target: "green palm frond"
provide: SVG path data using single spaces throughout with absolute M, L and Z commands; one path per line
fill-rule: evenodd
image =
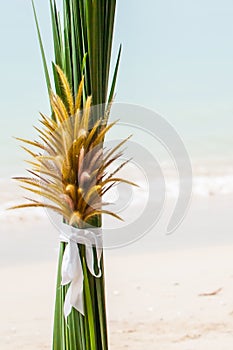
M 94 122 L 97 120 L 105 109 L 104 105 L 108 106 L 113 101 L 122 48 L 120 45 L 115 65 L 111 82 L 109 84 L 114 24 L 115 20 L 116 0 L 107 1 L 105 0 L 63 0 L 63 17 L 61 17 L 56 0 L 50 0 L 50 8 L 54 49 L 53 75 L 56 93 L 65 103 L 69 104 L 65 97 L 66 93 L 63 82 L 60 80 L 59 73 L 56 67 L 59 66 L 65 74 L 69 83 L 73 96 L 77 96 L 77 89 L 79 83 L 85 76 L 83 100 L 85 105 L 86 96 L 92 96 L 92 104 L 101 106 Z M 48 90 L 50 93 L 51 87 L 51 83 L 49 75 L 49 71 L 41 36 L 34 1 L 32 0 L 34 13 L 43 63 Z
M 45 201 L 29 199 L 29 203 L 19 207 L 45 206 L 56 211 L 64 217 L 66 221 L 72 225 L 82 225 L 82 219 L 97 227 L 101 227 L 101 214 L 117 215 L 107 211 L 101 197 L 115 185 L 115 181 L 104 183 L 109 173 L 109 168 L 122 154 L 121 148 L 126 140 L 110 150 L 103 151 L 102 146 L 107 129 L 111 106 L 113 102 L 121 54 L 121 46 L 118 52 L 112 78 L 110 80 L 110 68 L 116 5 L 116 0 L 49 0 L 50 7 L 54 53 L 51 78 L 49 71 L 35 7 L 32 0 L 36 26 L 52 113 L 49 119 L 41 113 L 41 123 L 42 127 L 37 129 L 39 136 L 39 144 L 27 142 L 25 149 L 29 152 L 33 159 L 26 162 L 33 168 L 29 172 L 34 178 L 40 176 L 39 180 L 45 187 L 44 178 L 52 193 L 45 192 L 54 197 L 54 183 L 56 187 L 56 201 L 51 198 Z M 61 243 L 60 247 L 56 296 L 53 342 L 53 350 L 108 350 L 104 284 L 104 263 L 102 255 L 101 264 L 103 273 L 100 279 L 95 278 L 85 269 L 84 248 L 78 245 L 83 257 L 84 275 L 84 292 L 88 317 L 83 318 L 79 313 L 73 310 L 67 326 L 62 316 L 63 312 L 64 295 L 67 291 L 66 287 L 61 287 L 61 267 L 65 244 Z M 116 178 L 116 171 L 122 167 L 117 165 L 111 177 Z M 45 190 L 36 187 L 33 181 L 31 187 L 39 191 Z M 28 146 L 33 147 L 35 151 L 28 150 Z M 64 3 L 60 12 L 59 3 Z M 56 94 L 51 93 L 52 85 Z M 92 112 L 95 105 L 95 113 Z

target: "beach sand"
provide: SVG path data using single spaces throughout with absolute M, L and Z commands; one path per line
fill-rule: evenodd
M 205 350 L 209 347 L 213 350 L 233 350 L 233 259 L 232 219 L 231 210 L 233 197 L 229 196 L 211 196 L 207 198 L 194 198 L 186 219 L 177 231 L 171 236 L 166 236 L 159 226 L 156 234 L 150 233 L 137 243 L 115 251 L 111 250 L 105 252 L 105 260 L 110 349 L 115 350 L 131 349 L 136 350 L 148 349 L 159 350 Z M 19 348 L 23 350 L 42 350 L 51 349 L 51 344 L 58 240 L 56 231 L 47 218 L 38 211 L 28 212 L 19 211 L 13 214 L 8 212 L 1 215 L 0 260 L 1 293 L 0 302 L 0 349 L 13 350 Z M 164 224 L 166 218 L 160 222 Z
M 107 272 L 106 276 L 107 290 L 107 300 L 111 350 L 130 349 L 139 350 L 147 346 L 152 349 L 166 350 L 175 349 L 194 349 L 203 350 L 209 347 L 214 350 L 232 350 L 233 342 L 233 270 L 232 247 L 217 247 L 210 248 L 180 251 L 150 255 L 115 257 L 106 256 L 106 262 Z M 0 328 L 1 332 L 0 343 L 0 349 L 11 350 L 18 348 L 25 350 L 33 349 L 37 350 L 50 349 L 52 326 L 52 314 L 56 266 L 56 262 L 47 262 L 1 268 L 1 279 L 2 283 L 0 300 L 1 318 Z

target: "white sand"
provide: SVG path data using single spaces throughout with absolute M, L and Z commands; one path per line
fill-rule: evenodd
M 115 321 L 111 324 L 112 335 L 111 339 L 113 344 L 112 349 L 143 349 L 147 344 L 148 348 L 161 350 L 176 349 L 189 350 L 194 349 L 203 350 L 208 348 L 215 349 L 233 349 L 233 260 L 232 255 L 233 247 L 217 247 L 213 248 L 198 249 L 165 253 L 153 255 L 132 256 L 121 260 L 120 265 L 116 258 L 107 263 L 109 275 L 115 278 L 109 278 L 109 296 L 108 303 L 110 318 Z M 200 296 L 200 294 L 213 292 L 222 289 L 216 296 Z
M 143 349 L 145 345 L 152 349 L 168 350 L 173 349 L 194 349 L 203 350 L 210 346 L 212 350 L 230 350 L 233 346 L 233 268 L 232 247 L 217 247 L 210 248 L 162 253 L 154 255 L 141 255 L 125 257 L 106 257 L 107 276 L 106 280 L 107 286 L 111 349 Z M 0 304 L 1 313 L 0 326 L 1 333 L 0 342 L 0 348 L 5 350 L 22 349 L 50 349 L 52 324 L 53 295 L 55 282 L 56 262 L 51 263 L 39 263 L 1 268 L 1 278 L 2 282 Z M 218 294 L 213 296 L 200 296 L 200 294 L 213 292 L 222 288 Z
M 107 251 L 105 260 L 108 314 L 111 350 L 121 350 L 125 349 L 140 350 L 144 349 L 167 350 L 233 350 L 233 266 L 232 213 L 232 196 L 226 197 L 211 197 L 207 199 L 194 199 L 186 220 L 174 236 L 166 238 L 162 232 L 154 237 L 152 233 L 133 246 L 116 251 Z M 30 211 L 30 215 L 21 212 L 13 216 L 8 213 L 1 216 L 0 259 L 1 294 L 0 301 L 0 349 L 9 350 L 40 350 L 51 349 L 51 341 L 57 253 L 57 234 L 46 217 L 42 219 L 38 213 Z M 199 294 L 214 292 L 221 289 L 216 295 L 204 296 Z

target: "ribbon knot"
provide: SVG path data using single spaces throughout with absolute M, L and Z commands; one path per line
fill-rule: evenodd
M 83 244 L 85 247 L 85 254 L 87 266 L 90 272 L 94 277 L 98 278 L 102 275 L 100 263 L 102 252 L 102 232 L 100 228 L 78 229 L 62 223 L 62 231 L 60 235 L 60 241 L 67 243 L 64 253 L 62 263 L 62 278 L 61 285 L 63 286 L 71 283 L 66 294 L 64 304 L 64 314 L 66 321 L 73 307 L 82 314 L 84 315 L 83 284 L 84 280 L 83 270 L 78 244 Z M 94 258 L 94 253 L 93 248 L 96 248 L 98 273 L 95 273 Z

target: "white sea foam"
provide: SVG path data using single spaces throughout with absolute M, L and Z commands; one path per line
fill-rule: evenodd
M 192 193 L 196 196 L 207 197 L 217 195 L 228 195 L 233 194 L 233 175 L 219 176 L 212 176 L 214 175 L 208 176 L 200 175 L 198 176 L 193 176 Z M 171 178 L 167 180 L 166 191 L 168 197 L 177 197 L 179 190 L 179 181 L 176 179 L 171 179 Z
M 227 196 L 233 194 L 233 165 L 230 161 L 225 162 L 216 160 L 213 162 L 208 161 L 204 162 L 203 160 L 193 163 L 193 195 L 196 196 L 205 198 L 217 195 Z M 158 174 L 150 175 L 150 183 L 148 183 L 148 178 L 146 172 L 139 170 L 135 171 L 130 164 L 130 166 L 124 170 L 123 177 L 127 179 L 130 179 L 140 186 L 138 189 L 134 189 L 130 203 L 130 206 L 138 207 L 147 201 L 149 190 L 156 192 L 163 180 Z M 25 196 L 25 192 L 19 188 L 18 184 L 9 179 L 0 179 L 0 189 L 1 193 L 0 202 L 0 220 L 2 221 L 11 217 L 20 219 L 22 216 L 24 217 L 25 210 L 13 210 L 9 211 L 5 209 L 24 202 L 23 196 Z M 166 194 L 166 198 L 177 198 L 179 191 L 179 179 L 176 170 L 172 165 L 164 163 L 161 168 L 165 182 Z M 42 208 L 27 208 L 27 216 L 42 218 L 47 215 L 46 211 Z M 113 202 L 117 199 L 117 194 L 115 193 L 112 198 L 108 198 L 108 201 Z

